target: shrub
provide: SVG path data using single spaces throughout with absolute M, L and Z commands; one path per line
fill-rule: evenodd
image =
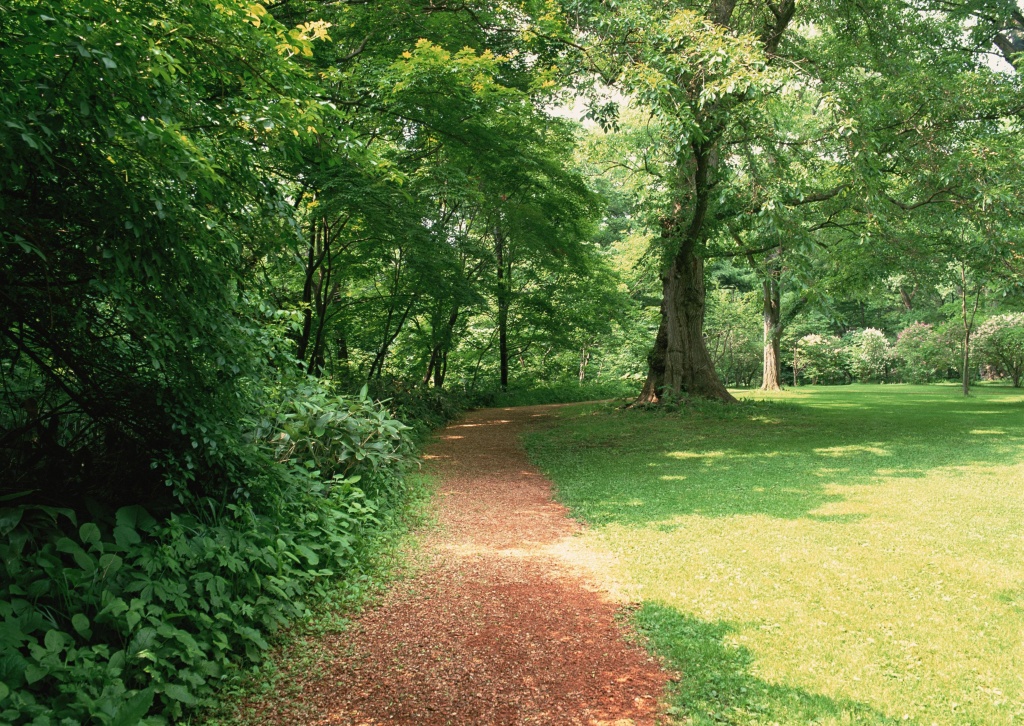
M 1003 375 L 1010 377 L 1014 387 L 1020 387 L 1024 378 L 1024 313 L 1011 313 L 991 317 L 979 326 L 974 337 L 975 350 L 979 363 L 994 367 Z
M 581 402 L 619 398 L 634 397 L 638 395 L 641 383 L 631 378 L 606 382 L 587 382 L 581 385 L 576 381 L 554 382 L 528 387 L 513 387 L 506 391 L 494 390 L 477 391 L 469 399 L 475 407 L 509 407 Z
M 470 404 L 470 395 L 463 389 L 456 387 L 437 388 L 396 379 L 376 379 L 370 383 L 370 395 L 376 400 L 385 401 L 395 417 L 414 430 L 418 436 L 422 436 L 444 425 L 458 417 Z
M 849 354 L 835 336 L 810 334 L 803 337 L 797 342 L 797 354 L 795 363 L 798 373 L 813 384 L 834 384 L 851 382 Z
M 149 713 L 177 718 L 190 709 L 212 702 L 215 687 L 234 671 L 261 658 L 270 632 L 309 613 L 308 605 L 329 595 L 343 574 L 350 576 L 361 567 L 367 547 L 387 523 L 403 496 L 402 475 L 409 449 L 404 427 L 366 397 L 335 397 L 322 387 L 311 383 L 299 389 L 282 390 L 260 420 L 246 422 L 255 447 L 266 455 L 265 476 L 232 500 L 198 497 L 160 522 L 139 505 L 96 512 L 85 522 L 72 510 L 40 505 L 9 506 L 0 511 L 0 601 L 0 722 L 128 724 L 164 722 Z
M 909 326 L 898 334 L 895 347 L 897 369 L 901 380 L 912 383 L 926 383 L 947 378 L 959 365 L 959 348 L 963 345 L 959 333 L 949 326 L 938 327 L 918 322 Z
M 842 340 L 850 363 L 850 372 L 858 382 L 888 382 L 892 377 L 897 364 L 895 352 L 882 331 L 874 328 L 869 328 L 850 332 Z
M 705 340 L 716 371 L 726 384 L 748 387 L 761 377 L 763 370 L 763 327 L 760 296 L 756 293 L 741 293 L 725 288 L 713 288 L 708 295 L 708 310 L 705 328 Z

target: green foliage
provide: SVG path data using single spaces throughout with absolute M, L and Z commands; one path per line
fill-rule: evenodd
M 848 333 L 842 340 L 850 362 L 850 373 L 856 381 L 864 383 L 892 382 L 897 360 L 893 348 L 883 332 L 873 327 Z
M 374 379 L 369 387 L 374 399 L 383 401 L 396 418 L 408 426 L 417 438 L 421 438 L 455 419 L 470 406 L 471 396 L 467 391 L 453 386 L 442 388 L 412 385 L 396 379 Z
M 899 363 L 899 371 L 903 380 L 912 383 L 925 383 L 948 378 L 958 367 L 958 357 L 962 342 L 956 330 L 950 326 L 935 326 L 923 323 L 915 323 L 900 332 L 894 347 Z
M 0 329 L 0 369 L 5 380 L 0 403 L 5 430 L 4 491 L 37 490 L 37 501 L 95 496 L 119 504 L 158 500 L 172 481 L 179 497 L 234 488 L 253 473 L 237 421 L 246 415 L 275 350 L 261 329 L 260 299 L 244 279 L 249 259 L 276 239 L 289 236 L 289 208 L 270 170 L 275 154 L 292 152 L 326 116 L 300 68 L 288 57 L 310 52 L 307 30 L 290 32 L 252 4 L 230 1 L 112 3 L 99 0 L 28 2 L 4 2 L 4 43 L 0 48 L 0 157 L 0 243 L 4 248 L 0 272 L 4 288 Z
M 849 353 L 838 338 L 830 335 L 809 334 L 798 340 L 795 356 L 795 364 L 799 374 L 813 384 L 826 384 L 849 383 L 851 379 L 850 369 L 851 365 Z
M 726 385 L 748 387 L 760 380 L 762 372 L 763 337 L 759 294 L 754 292 L 744 293 L 726 288 L 715 288 L 709 291 L 705 331 L 706 342 L 717 372 Z
M 510 407 L 606 400 L 611 399 L 634 398 L 638 394 L 640 385 L 638 381 L 625 379 L 616 381 L 580 383 L 573 382 L 541 384 L 526 388 L 511 388 L 505 391 L 497 390 L 476 392 L 469 399 L 475 407 Z
M 1010 313 L 990 317 L 979 326 L 975 334 L 974 343 L 976 362 L 993 367 L 1001 374 L 1010 378 L 1014 387 L 1021 387 L 1024 376 L 1024 313 Z
M 213 701 L 217 688 L 241 668 L 261 660 L 271 633 L 309 613 L 309 605 L 328 597 L 344 578 L 354 578 L 374 538 L 391 527 L 406 495 L 403 477 L 410 448 L 403 426 L 366 398 L 331 397 L 321 386 L 312 384 L 286 391 L 251 433 L 267 456 L 265 474 L 253 486 L 250 501 L 227 503 L 211 498 L 198 498 L 160 522 L 140 506 L 123 507 L 114 512 L 98 509 L 90 521 L 83 521 L 71 510 L 36 505 L 12 506 L 0 510 L 5 543 L 0 546 L 3 579 L 0 588 L 0 667 L 8 691 L 0 695 L 0 720 L 11 723 L 45 723 L 68 720 L 76 723 L 135 724 L 150 712 L 174 718 Z

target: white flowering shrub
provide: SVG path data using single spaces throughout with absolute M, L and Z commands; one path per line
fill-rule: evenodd
M 843 340 L 843 345 L 847 353 L 851 374 L 858 382 L 889 382 L 893 377 L 896 366 L 896 357 L 894 349 L 882 331 L 873 327 L 848 333 Z

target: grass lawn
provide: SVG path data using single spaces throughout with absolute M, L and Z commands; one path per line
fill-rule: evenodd
M 921 724 L 1024 724 L 1024 393 L 1003 387 L 981 387 L 967 400 L 952 386 L 864 386 L 792 389 L 757 404 L 764 394 L 740 392 L 749 401 L 731 408 L 712 403 L 677 412 L 622 411 L 594 405 L 561 409 L 555 427 L 533 433 L 525 441 L 531 456 L 556 483 L 562 500 L 592 528 L 583 536 L 617 556 L 617 578 L 634 584 L 643 602 L 634 624 L 682 675 L 672 692 L 672 712 L 685 723 L 776 724 L 916 723 Z

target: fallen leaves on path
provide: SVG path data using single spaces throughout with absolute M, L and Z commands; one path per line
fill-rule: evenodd
M 580 528 L 551 497 L 550 483 L 531 466 L 517 440 L 522 429 L 545 415 L 545 407 L 477 411 L 445 430 L 427 452 L 428 463 L 441 479 L 437 508 L 440 526 L 424 542 L 429 561 L 421 573 L 397 584 L 378 606 L 360 615 L 353 629 L 320 642 L 318 650 L 332 655 L 311 674 L 296 674 L 297 698 L 253 704 L 262 723 L 332 726 L 519 724 L 618 726 L 654 724 L 667 674 L 639 647 L 626 641 L 615 616 L 619 607 L 599 581 L 600 558 L 588 568 L 577 554 L 567 558 L 565 544 Z

